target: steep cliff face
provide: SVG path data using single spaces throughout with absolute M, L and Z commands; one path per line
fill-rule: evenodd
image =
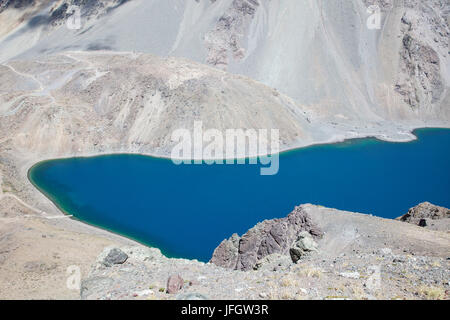
M 392 0 L 322 0 L 280 1 L 258 0 L 105 0 L 99 1 L 63 0 L 57 1 L 21 1 L 16 4 L 39 7 L 34 17 L 28 18 L 0 41 L 0 61 L 18 57 L 28 57 L 67 50 L 95 50 L 99 49 L 146 52 L 162 56 L 171 55 L 184 57 L 234 73 L 243 74 L 278 90 L 311 109 L 317 117 L 325 118 L 329 123 L 374 123 L 405 120 L 446 125 L 450 117 L 449 103 L 450 57 L 448 48 L 450 3 L 444 0 L 419 1 L 415 0 L 396 1 Z M 81 14 L 81 28 L 77 30 L 66 29 L 65 22 L 73 16 L 67 9 L 73 5 L 79 6 Z M 7 11 L 18 11 L 12 3 L 1 15 L 6 17 Z

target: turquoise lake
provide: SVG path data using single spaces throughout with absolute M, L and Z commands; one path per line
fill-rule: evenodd
M 429 201 L 437 205 L 450 207 L 450 129 L 422 129 L 415 132 L 419 139 L 406 143 L 390 143 L 372 139 L 358 139 L 336 144 L 319 145 L 287 152 L 280 154 L 279 173 L 273 176 L 260 176 L 260 165 L 174 165 L 171 160 L 138 155 L 110 155 L 87 158 L 74 158 L 43 161 L 29 170 L 29 178 L 34 184 L 64 211 L 87 223 L 101 227 L 159 248 L 168 256 L 190 258 L 208 261 L 214 249 L 224 239 L 235 233 L 241 234 L 261 220 L 286 216 L 298 204 L 311 203 L 344 210 L 366 213 L 387 218 L 394 218 L 406 213 L 409 208 L 423 201 Z

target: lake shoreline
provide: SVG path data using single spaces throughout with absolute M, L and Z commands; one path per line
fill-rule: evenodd
M 131 238 L 65 215 L 55 204 L 34 186 L 28 178 L 28 170 L 39 162 L 54 159 L 79 157 L 80 152 L 69 152 L 63 145 L 61 149 L 50 150 L 44 153 L 34 153 L 29 149 L 24 151 L 14 147 L 7 155 L 14 167 L 4 169 L 3 184 L 4 192 L 14 194 L 24 202 L 37 209 L 38 213 L 30 212 L 25 214 L 20 211 L 20 203 L 9 197 L 3 197 L 0 206 L 8 208 L 8 203 L 16 203 L 16 208 L 7 209 L 16 220 L 19 228 L 7 227 L 6 232 L 13 232 L 15 237 L 13 245 L 20 245 L 15 255 L 8 260 L 2 274 L 10 276 L 18 280 L 30 273 L 17 267 L 30 260 L 39 261 L 49 265 L 56 262 L 59 271 L 44 274 L 32 282 L 26 282 L 14 292 L 0 287 L 0 295 L 4 297 L 35 298 L 61 298 L 80 299 L 80 292 L 66 289 L 67 274 L 65 269 L 75 264 L 81 267 L 83 281 L 89 282 L 91 272 L 96 272 L 94 267 L 98 262 L 99 254 L 111 246 L 119 248 L 132 248 L 136 253 L 143 250 L 160 251 Z M 416 255 L 440 256 L 439 246 L 446 234 L 421 228 L 389 219 L 378 218 L 367 214 L 358 214 L 322 208 L 323 212 L 330 211 L 330 215 L 322 221 L 327 224 L 330 219 L 336 219 L 336 228 L 347 228 L 349 223 L 358 223 L 358 228 L 380 224 L 379 228 L 388 238 L 371 237 L 377 232 L 360 231 L 363 238 L 374 242 L 367 249 L 369 257 L 364 256 L 360 263 L 365 267 L 380 261 L 370 261 L 372 257 L 371 251 L 388 246 L 401 255 L 405 248 Z M 205 294 L 211 298 L 261 299 L 260 297 L 234 290 L 242 287 L 230 285 L 231 281 L 244 274 L 240 272 L 230 271 L 194 260 L 178 259 L 168 259 L 163 256 L 155 261 L 154 267 L 157 273 L 152 279 L 142 278 L 147 282 L 152 284 L 160 282 L 164 286 L 167 272 L 183 274 L 185 279 L 191 279 L 189 275 L 192 270 L 194 281 L 199 273 L 211 277 L 211 281 L 205 282 Z M 106 144 L 96 146 L 99 151 L 82 153 L 87 157 L 124 153 L 129 147 L 118 148 L 112 147 L 113 152 L 107 152 L 110 147 Z M 140 280 L 136 285 L 127 278 L 125 283 L 131 287 L 119 292 L 139 292 Z M 345 279 L 338 274 L 324 280 L 323 296 L 326 296 L 328 282 Z M 129 260 L 133 268 L 145 265 L 131 255 Z M 412 132 L 422 129 L 450 129 L 446 126 L 422 127 L 412 130 Z M 251 273 L 256 279 L 246 283 L 258 285 L 261 273 Z M 336 258 L 325 256 L 317 260 L 319 262 L 325 259 L 325 267 Z M 38 212 L 43 212 L 55 217 L 60 215 L 60 219 L 46 219 Z M 339 239 L 339 234 L 334 234 L 334 228 L 327 234 L 330 239 Z M 404 238 L 406 234 L 414 235 L 415 246 L 411 244 L 410 238 Z M 159 298 L 167 299 L 168 295 L 155 291 Z M 353 261 L 353 256 L 350 250 L 345 261 Z M 7 190 L 8 185 L 13 177 L 14 189 Z M 400 139 L 397 143 L 410 142 L 418 139 L 413 137 L 407 141 Z M 213 278 L 220 274 L 222 281 L 217 284 Z M 158 155 L 158 153 L 147 152 L 139 154 L 149 156 Z M 391 236 L 403 235 L 394 243 Z M 289 152 L 298 148 L 284 148 L 282 152 Z M 313 264 L 313 268 L 321 268 L 320 264 Z M 39 286 L 31 291 L 29 285 Z M 284 275 L 284 273 L 274 272 L 273 275 Z M 59 258 L 55 260 L 52 254 L 56 254 Z M 392 231 L 385 232 L 391 226 Z M 86 290 L 81 295 L 85 298 Z M 131 266 L 128 262 L 124 267 Z M 30 230 L 25 233 L 20 230 Z M 57 284 L 58 288 L 50 284 Z M 194 286 L 194 290 L 201 289 Z M 285 212 L 280 212 L 281 217 Z
M 354 137 L 339 139 L 330 139 L 329 141 L 321 142 L 314 142 L 310 144 L 280 148 L 280 152 L 278 153 L 280 156 L 287 153 L 309 148 L 331 145 L 335 145 L 355 141 L 370 139 L 378 140 L 382 142 L 397 143 L 401 144 L 415 142 L 418 138 L 415 132 L 425 130 L 450 130 L 450 127 L 422 127 L 413 129 L 410 133 L 411 137 L 405 140 L 386 138 L 388 137 L 383 138 L 376 135 L 371 135 Z M 103 152 L 94 152 L 69 155 L 58 156 L 50 158 L 38 160 L 27 169 L 27 176 L 28 178 L 28 173 L 34 166 L 48 161 L 80 158 L 92 158 L 119 155 L 135 155 L 154 158 L 154 159 L 169 160 L 173 160 L 170 156 L 162 154 L 147 152 L 138 152 L 116 151 L 112 152 L 107 151 Z M 249 157 L 245 157 L 245 159 L 250 159 L 252 158 L 266 156 L 272 154 L 259 154 Z M 228 158 L 202 159 L 205 160 L 221 160 L 226 161 Z M 183 158 L 173 158 L 176 160 L 183 160 Z M 199 159 L 192 158 L 193 161 Z
M 32 178 L 29 170 L 28 177 L 30 183 L 52 203 L 62 214 L 71 220 L 84 224 L 95 229 L 97 229 L 128 239 L 141 245 L 146 246 L 152 248 L 156 248 L 160 250 L 166 257 L 171 258 L 183 258 L 175 256 L 166 253 L 164 249 L 160 247 L 138 238 L 134 238 L 133 236 L 119 232 L 119 231 L 108 228 L 101 225 L 88 222 L 79 218 L 68 211 L 62 206 L 62 204 L 55 199 L 47 192 L 38 186 Z M 35 165 L 37 165 L 43 162 L 40 162 Z M 35 167 L 34 165 L 30 170 Z M 51 161 L 50 159 L 45 161 Z M 63 158 L 66 159 L 71 159 L 69 158 Z
M 85 156 L 65 157 L 49 159 L 36 163 L 28 170 L 27 177 L 31 184 L 53 204 L 60 212 L 74 220 L 84 223 L 93 227 L 101 229 L 132 240 L 147 246 L 159 248 L 165 253 L 165 249 L 155 245 L 146 240 L 139 239 L 139 237 L 134 237 L 129 234 L 123 233 L 110 228 L 105 227 L 99 224 L 91 223 L 71 215 L 70 211 L 66 210 L 63 205 L 42 189 L 37 184 L 33 179 L 32 174 L 32 170 L 39 165 L 48 161 L 68 159 L 89 158 L 103 157 L 107 156 L 128 155 L 140 156 L 163 160 L 171 160 L 168 157 L 151 155 L 138 153 L 107 153 L 103 154 L 98 154 L 94 156 Z M 446 128 L 420 128 L 412 131 L 412 134 L 414 134 L 415 138 L 407 141 L 388 141 L 375 137 L 371 136 L 360 138 L 345 139 L 344 141 L 336 141 L 332 143 L 325 143 L 315 144 L 304 147 L 287 149 L 280 152 L 280 156 L 303 149 L 313 148 L 323 146 L 357 142 L 363 140 L 375 140 L 383 142 L 396 143 L 406 143 L 418 140 L 418 131 L 431 130 L 449 130 Z M 182 256 L 169 254 L 166 256 L 174 258 Z M 368 215 L 370 213 L 364 213 Z

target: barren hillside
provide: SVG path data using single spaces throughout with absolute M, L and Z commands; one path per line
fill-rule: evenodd
M 446 124 L 450 116 L 448 87 L 450 76 L 448 41 L 450 4 L 443 0 L 418 1 L 352 0 L 345 1 L 329 0 L 276 1 L 260 0 L 189 0 L 65 1 L 22 1 L 17 10 L 13 4 L 7 6 L 0 15 L 6 31 L 0 41 L 0 61 L 21 57 L 31 57 L 68 50 L 105 50 L 146 52 L 161 56 L 178 56 L 215 66 L 234 73 L 243 74 L 276 89 L 315 111 L 320 116 L 337 123 L 363 120 L 368 123 L 406 120 L 442 120 Z M 82 25 L 80 30 L 67 30 L 66 23 L 71 16 L 66 10 L 73 4 L 80 4 Z M 367 8 L 375 3 L 381 10 L 380 29 L 369 29 L 367 23 L 371 16 Z

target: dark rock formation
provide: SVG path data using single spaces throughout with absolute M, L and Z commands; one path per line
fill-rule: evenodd
M 419 223 L 417 224 L 421 227 L 426 227 L 427 225 L 426 219 L 420 219 Z
M 423 227 L 429 226 L 427 220 L 435 220 L 446 219 L 450 218 L 450 210 L 446 208 L 437 206 L 432 204 L 428 202 L 424 202 L 412 208 L 404 215 L 396 219 L 401 221 L 406 222 L 417 225 Z
M 115 264 L 122 264 L 128 259 L 128 255 L 121 250 L 116 248 L 113 248 L 108 254 L 103 261 L 103 264 L 108 267 L 109 267 Z
M 322 236 L 322 232 L 313 222 L 302 206 L 298 206 L 285 218 L 279 219 L 267 220 L 259 223 L 245 234 L 237 242 L 238 236 L 234 235 L 228 240 L 223 241 L 216 249 L 210 262 L 222 267 L 232 269 L 236 269 L 245 271 L 254 269 L 259 260 L 269 255 L 275 254 L 288 255 L 291 247 L 295 246 L 295 242 L 299 240 L 299 236 L 302 231 L 305 231 L 313 237 L 317 238 Z
M 166 290 L 168 294 L 175 294 L 179 292 L 182 288 L 184 283 L 184 280 L 179 275 L 169 276 L 167 283 L 167 288 Z

